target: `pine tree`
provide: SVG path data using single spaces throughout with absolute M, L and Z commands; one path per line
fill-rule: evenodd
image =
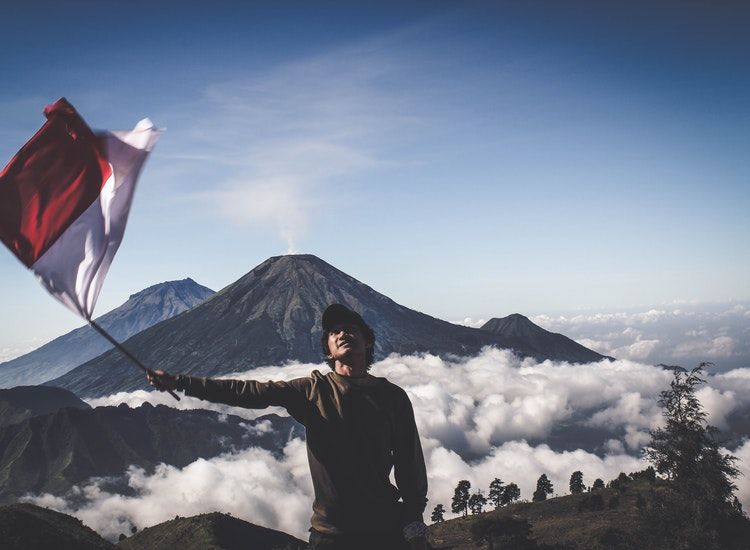
M 717 429 L 707 424 L 706 414 L 696 395 L 697 387 L 705 381 L 702 377 L 703 369 L 709 364 L 703 363 L 689 372 L 680 368 L 674 368 L 674 376 L 669 389 L 661 392 L 660 402 L 666 426 L 651 431 L 651 441 L 644 454 L 658 473 L 670 480 L 667 491 L 652 494 L 652 503 L 645 514 L 643 534 L 645 538 L 651 538 L 662 547 L 699 548 L 703 550 L 747 548 L 747 542 L 750 538 L 750 522 L 734 504 L 734 479 L 740 473 L 735 466 L 736 457 L 721 452 Z
M 472 515 L 476 515 L 483 512 L 483 508 L 487 501 L 486 497 L 483 495 L 481 490 L 479 490 L 470 496 L 468 503 L 468 507 L 470 508 Z
M 599 478 L 597 478 L 594 482 L 591 488 L 592 491 L 602 490 L 605 486 L 603 480 Z
M 504 490 L 503 483 L 499 478 L 495 478 L 491 483 L 489 487 L 489 492 L 488 496 L 493 505 L 494 505 L 495 509 L 499 508 L 502 503 L 502 498 Z
M 657 472 L 676 482 L 678 486 L 719 503 L 732 501 L 733 493 L 737 488 L 732 480 L 740 474 L 734 464 L 738 458 L 731 455 L 721 453 L 716 428 L 707 424 L 706 415 L 696 395 L 696 387 L 705 381 L 701 376 L 707 363 L 703 363 L 688 373 L 684 369 L 676 370 L 669 390 L 662 391 L 659 403 L 663 407 L 666 426 L 650 432 L 652 440 L 644 452 L 647 459 L 652 462 Z
M 583 475 L 581 471 L 575 471 L 571 476 L 569 484 L 570 494 L 580 494 L 584 492 L 585 488 L 583 481 Z
M 442 504 L 437 504 L 433 510 L 431 517 L 431 521 L 434 523 L 439 523 L 444 521 L 444 515 L 445 511 Z
M 453 513 L 463 513 L 463 517 L 468 515 L 468 503 L 470 496 L 471 483 L 467 480 L 460 480 L 454 491 L 454 495 L 452 500 L 451 509 Z
M 515 483 L 511 482 L 504 488 L 501 499 L 501 505 L 508 505 L 512 503 L 520 498 L 520 488 Z
M 536 489 L 533 495 L 532 500 L 535 502 L 546 500 L 548 494 L 553 494 L 553 485 L 549 479 L 547 478 L 546 474 L 542 474 L 538 480 Z

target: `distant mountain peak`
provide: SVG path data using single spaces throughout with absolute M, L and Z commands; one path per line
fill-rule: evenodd
M 523 341 L 537 356 L 546 357 L 552 359 L 576 362 L 587 362 L 598 361 L 604 357 L 567 337 L 557 333 L 550 332 L 532 322 L 528 317 L 518 313 L 514 313 L 505 317 L 489 319 L 480 329 L 506 338 Z
M 167 281 L 152 285 L 129 296 L 129 300 L 137 299 L 149 295 L 156 293 L 162 293 L 171 289 L 194 290 L 200 292 L 207 292 L 212 295 L 214 291 L 196 282 L 190 277 L 184 279 Z
M 126 302 L 96 319 L 97 323 L 103 327 L 116 339 L 122 342 L 137 333 L 196 306 L 213 295 L 214 291 L 197 283 L 190 278 L 168 281 L 150 286 L 130 296 Z M 62 375 L 79 365 L 101 354 L 111 348 L 110 344 L 88 326 L 83 326 L 55 339 L 32 352 L 0 364 L 0 387 L 9 387 L 20 385 L 38 384 Z
M 522 314 L 518 313 L 513 313 L 501 319 L 509 321 L 524 323 L 533 325 L 534 323 L 526 316 Z

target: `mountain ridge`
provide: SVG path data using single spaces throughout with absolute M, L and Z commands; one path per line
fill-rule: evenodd
M 72 487 L 91 478 L 111 477 L 114 483 L 123 476 L 129 466 L 134 465 L 149 471 L 162 462 L 181 468 L 201 457 L 208 458 L 236 448 L 258 446 L 278 455 L 290 437 L 304 437 L 302 427 L 289 417 L 267 415 L 251 420 L 201 409 L 179 410 L 161 405 L 153 406 L 146 403 L 135 409 L 125 404 L 87 409 L 63 408 L 49 414 L 29 418 L 17 423 L 0 427 L 0 503 L 12 502 L 26 493 L 49 493 L 60 496 Z M 252 431 L 252 427 L 269 420 L 271 429 Z
M 39 384 L 58 377 L 112 348 L 111 344 L 89 326 L 85 325 L 56 338 L 26 354 L 0 364 L 0 387 Z M 193 307 L 214 294 L 212 290 L 200 285 L 190 278 L 155 284 L 131 295 L 126 302 L 96 319 L 97 323 L 110 333 L 116 340 L 123 341 L 135 334 L 165 319 L 173 317 Z
M 319 325 L 323 310 L 331 303 L 342 303 L 361 314 L 376 332 L 375 355 L 377 361 L 391 354 L 433 353 L 440 355 L 468 355 L 478 353 L 485 345 L 512 349 L 521 355 L 547 359 L 539 355 L 521 339 L 450 323 L 403 306 L 313 255 L 285 255 L 270 258 L 196 307 L 178 317 L 166 320 L 135 335 L 125 343 L 150 368 L 202 376 L 217 376 L 290 361 L 318 363 L 324 359 L 319 345 L 322 330 Z M 122 391 L 149 389 L 146 383 L 116 350 L 112 350 L 47 383 L 68 389 L 82 397 L 96 397 Z M 586 360 L 600 361 L 604 356 L 590 350 Z
M 175 548 L 182 550 L 202 550 L 208 548 L 219 550 L 242 550 L 250 548 L 261 550 L 302 550 L 308 547 L 307 543 L 281 531 L 259 526 L 244 520 L 219 512 L 213 512 L 183 518 L 179 517 L 144 529 L 119 542 L 116 547 L 125 550 L 171 550 Z
M 480 329 L 510 338 L 522 340 L 534 353 L 546 355 L 553 359 L 560 359 L 575 362 L 587 362 L 592 350 L 561 334 L 548 331 L 532 322 L 529 318 L 519 313 L 514 313 L 505 317 L 489 319 Z M 603 358 L 614 359 L 607 356 Z
M 8 389 L 0 389 L 0 426 L 18 423 L 26 419 L 51 413 L 63 408 L 71 407 L 82 409 L 90 409 L 91 407 L 72 393 L 64 389 L 50 386 L 18 386 Z

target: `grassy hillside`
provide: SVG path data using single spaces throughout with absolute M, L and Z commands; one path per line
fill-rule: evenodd
M 488 548 L 487 543 L 479 544 L 473 540 L 472 529 L 478 522 L 507 519 L 519 524 L 525 519 L 529 521 L 532 531 L 530 536 L 543 548 L 565 548 L 585 550 L 638 549 L 646 548 L 635 534 L 637 526 L 643 524 L 644 514 L 638 508 L 639 494 L 648 501 L 653 490 L 657 493 L 666 489 L 662 481 L 653 486 L 646 481 L 633 481 L 628 484 L 624 492 L 608 489 L 577 495 L 567 495 L 540 502 L 520 502 L 488 512 L 450 520 L 430 526 L 430 540 L 435 548 L 462 550 Z M 505 548 L 500 542 L 496 542 L 494 548 Z
M 76 518 L 44 508 L 28 504 L 13 504 L 0 507 L 0 548 L 7 550 L 101 550 L 113 549 L 112 545 Z
M 145 529 L 118 543 L 116 547 L 125 550 L 203 550 L 207 549 L 220 550 L 242 550 L 252 548 L 256 550 L 300 550 L 307 547 L 306 543 L 285 533 L 258 526 L 222 513 L 215 512 L 184 518 L 177 518 Z

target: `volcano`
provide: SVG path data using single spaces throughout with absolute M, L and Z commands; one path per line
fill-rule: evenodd
M 341 303 L 360 313 L 376 332 L 375 359 L 381 359 L 392 353 L 409 354 L 424 352 L 439 355 L 474 355 L 487 345 L 510 349 L 519 354 L 543 360 L 597 361 L 604 358 L 596 352 L 578 353 L 571 357 L 541 353 L 520 335 L 495 333 L 453 324 L 405 307 L 313 255 L 284 255 L 270 258 L 236 281 L 193 309 L 141 332 L 128 340 L 124 345 L 150 368 L 201 376 L 217 376 L 290 361 L 318 363 L 322 361 L 320 320 L 323 311 L 330 303 Z M 147 388 L 146 382 L 117 350 L 112 350 L 47 383 L 71 390 L 81 397 L 94 397 L 125 391 Z

